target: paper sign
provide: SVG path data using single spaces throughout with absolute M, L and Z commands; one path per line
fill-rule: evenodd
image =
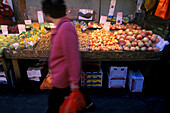
M 40 23 L 44 23 L 44 21 L 43 12 L 41 11 L 37 11 L 38 19 L 39 24 Z
M 1 25 L 2 33 L 3 35 L 7 35 L 8 33 L 7 25 Z
M 110 7 L 109 11 L 108 16 L 113 16 L 115 8 L 116 2 L 116 0 L 111 0 Z
M 39 27 L 39 23 L 35 23 L 34 21 L 33 26 L 34 29 L 35 27 L 38 31 Z
M 20 34 L 23 32 L 26 32 L 25 25 L 23 24 L 18 24 L 19 35 Z
M 105 22 L 104 27 L 104 29 L 109 31 L 110 29 L 111 22 Z
M 28 25 L 32 24 L 32 21 L 30 20 L 24 20 L 25 24 Z
M 107 20 L 107 16 L 101 16 L 100 19 L 100 24 L 104 24 Z
M 117 15 L 116 24 L 122 24 L 122 20 L 123 14 L 122 12 L 118 12 Z

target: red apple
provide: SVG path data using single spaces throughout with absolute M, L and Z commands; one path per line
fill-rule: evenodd
M 136 37 L 132 36 L 129 38 L 129 42 L 130 40 L 131 42 L 135 40 L 135 38 Z
M 130 50 L 131 51 L 135 51 L 137 49 L 135 47 L 131 47 Z
M 135 41 L 133 41 L 132 44 L 132 46 L 137 46 L 137 42 Z
M 158 53 L 159 49 L 158 47 L 154 47 L 153 49 L 156 53 L 157 51 Z
M 148 49 L 145 47 L 141 47 L 141 51 L 146 51 Z
M 136 46 L 135 49 L 137 51 L 141 50 L 140 49 L 139 46 Z
M 129 51 L 129 47 L 124 47 L 124 50 Z
M 136 39 L 137 37 L 137 40 L 141 40 L 142 38 L 142 36 L 141 35 L 137 35 Z
M 138 46 L 141 47 L 145 46 L 144 45 L 144 44 L 141 40 L 139 43 L 138 41 Z
M 154 49 L 152 47 L 148 47 L 148 51 L 152 51 Z
M 148 35 L 152 35 L 154 33 L 150 30 L 148 31 L 146 31 Z
M 143 40 L 145 42 L 149 42 L 149 38 L 148 37 L 144 37 Z
M 159 42 L 159 38 L 156 38 L 155 43 L 158 43 Z

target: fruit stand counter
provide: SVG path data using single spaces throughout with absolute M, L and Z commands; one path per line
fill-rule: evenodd
M 127 60 L 127 61 L 132 60 L 159 60 L 162 52 L 151 52 L 147 51 L 143 52 L 139 51 L 138 52 L 128 51 L 96 51 L 91 52 L 89 51 L 81 51 L 81 56 L 82 60 L 99 60 L 103 61 L 108 60 L 112 61 Z M 13 50 L 5 49 L 4 51 L 4 55 L 6 59 L 35 59 L 44 60 L 48 60 L 49 52 L 51 51 L 46 50 L 42 51 L 38 50 Z
M 81 56 L 82 60 L 91 60 L 108 61 L 143 61 L 156 60 L 160 60 L 160 59 L 162 52 L 147 52 L 149 51 L 144 52 L 140 51 L 136 52 L 128 51 L 93 51 L 94 52 L 86 51 L 81 51 Z M 20 84 L 22 82 L 21 79 L 21 75 L 18 62 L 19 59 L 30 59 L 35 60 L 35 59 L 44 61 L 48 61 L 49 52 L 51 51 L 47 50 L 42 51 L 38 50 L 16 50 L 4 49 L 4 57 L 7 59 L 11 59 L 12 61 L 13 68 L 15 76 L 16 82 L 18 84 Z

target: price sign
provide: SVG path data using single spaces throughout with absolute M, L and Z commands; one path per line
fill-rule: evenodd
M 107 20 L 107 16 L 101 16 L 100 19 L 100 24 L 104 24 Z
M 93 12 L 95 11 L 88 9 L 79 9 L 79 11 L 78 16 L 79 14 L 78 19 L 81 20 L 93 20 Z
M 23 24 L 18 24 L 19 35 L 20 34 L 23 32 L 26 32 L 25 25 Z
M 117 15 L 116 24 L 122 24 L 122 20 L 123 14 L 122 12 L 118 12 Z
M 40 23 L 44 23 L 44 21 L 43 12 L 41 11 L 37 11 L 38 19 L 39 24 Z
M 24 20 L 25 24 L 28 25 L 32 24 L 32 21 L 30 20 Z
M 8 33 L 7 25 L 1 25 L 2 33 L 3 35 L 7 35 Z
M 111 22 L 105 22 L 104 27 L 104 29 L 109 31 L 110 29 Z
M 34 21 L 33 26 L 34 29 L 35 27 L 38 31 L 39 27 L 39 23 L 35 23 Z
M 116 2 L 116 0 L 111 0 L 110 7 L 109 11 L 108 16 L 113 16 L 115 8 Z

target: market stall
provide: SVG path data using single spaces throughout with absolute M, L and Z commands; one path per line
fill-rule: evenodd
M 114 7 L 116 5 L 116 1 L 112 0 L 106 5 L 110 6 L 109 12 L 108 16 L 103 16 L 102 14 L 108 11 L 104 10 L 105 4 L 102 8 L 101 0 L 95 10 L 91 9 L 71 8 L 68 9 L 67 15 L 75 26 L 78 34 L 79 45 L 81 56 L 82 61 L 87 61 L 91 62 L 96 61 L 103 62 L 107 61 L 112 62 L 136 62 L 140 61 L 144 62 L 151 61 L 160 61 L 161 55 L 162 57 L 164 47 L 170 43 L 167 41 L 167 35 L 157 34 L 158 32 L 154 31 L 154 29 L 145 28 L 142 26 L 137 25 L 137 20 L 134 14 L 130 14 L 134 9 L 130 9 L 124 13 L 117 11 L 117 16 L 115 16 Z M 22 81 L 22 76 L 20 67 L 23 67 L 17 62 L 20 60 L 32 60 L 34 63 L 34 60 L 43 61 L 47 63 L 50 51 L 50 38 L 52 30 L 55 26 L 53 23 L 49 23 L 44 20 L 46 20 L 43 16 L 43 12 L 36 8 L 32 6 L 31 1 L 26 3 L 30 5 L 27 7 L 28 13 L 28 19 L 22 22 L 14 26 L 6 26 L 4 25 L 0 27 L 0 31 L 2 34 L 0 37 L 1 46 L 0 47 L 1 53 L 5 59 L 11 60 L 15 78 L 16 84 L 20 84 Z M 36 10 L 37 10 L 34 15 L 31 15 L 32 10 Z M 19 10 L 15 7 L 15 13 Z M 169 20 L 164 22 L 169 24 Z M 38 18 L 38 22 L 34 22 L 37 20 L 34 20 Z M 24 12 L 26 11 L 25 7 L 21 7 L 25 9 Z M 96 17 L 96 12 L 99 13 Z M 150 65 L 145 67 L 147 68 L 151 65 Z M 19 0 L 16 2 L 20 2 Z

